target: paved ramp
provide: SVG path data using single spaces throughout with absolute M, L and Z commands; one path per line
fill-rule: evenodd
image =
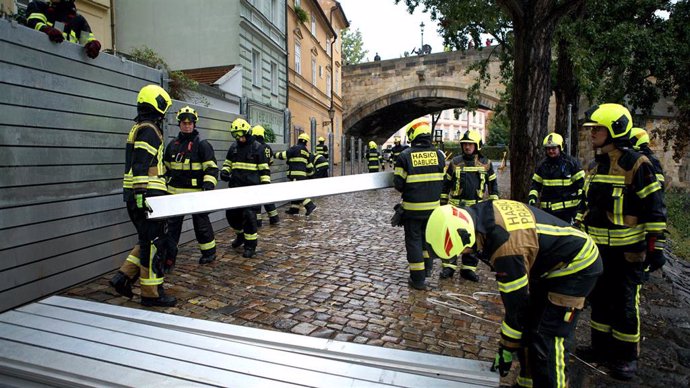
M 0 385 L 15 386 L 196 386 L 252 386 L 271 387 L 294 386 L 334 387 L 385 386 L 416 387 L 459 387 L 498 386 L 498 375 L 489 371 L 489 363 L 472 360 L 316 338 L 221 323 L 56 296 L 0 314 Z

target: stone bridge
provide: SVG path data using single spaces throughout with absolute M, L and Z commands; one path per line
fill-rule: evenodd
M 418 117 L 438 111 L 466 106 L 469 89 L 477 77 L 477 71 L 466 71 L 474 63 L 489 56 L 494 47 L 481 50 L 471 50 L 464 53 L 457 51 L 365 63 L 357 65 L 346 66 L 343 71 L 343 102 L 344 108 L 343 127 L 345 135 L 372 139 L 379 143 L 384 141 L 410 121 Z M 497 59 L 490 62 L 491 82 L 482 88 L 479 101 L 481 108 L 494 109 L 505 87 L 498 82 L 499 63 Z

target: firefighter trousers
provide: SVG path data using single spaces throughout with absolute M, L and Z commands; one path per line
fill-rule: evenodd
M 427 274 L 430 276 L 433 266 L 433 260 L 426 248 L 425 231 L 428 220 L 428 218 L 404 218 L 403 223 L 405 238 L 406 255 L 409 266 L 410 276 L 411 281 L 420 286 L 424 284 Z
M 235 231 L 237 238 L 244 242 L 245 248 L 249 248 L 256 249 L 258 237 L 258 230 L 256 214 L 257 210 L 257 207 L 248 207 L 246 208 L 242 208 L 230 209 L 226 211 L 226 218 L 231 228 Z
M 529 297 L 525 328 L 523 332 L 523 342 L 525 346 L 518 354 L 520 369 L 517 386 L 550 387 L 567 387 L 569 354 L 579 314 L 584 304 L 584 299 L 591 293 L 602 271 L 601 259 L 598 259 L 588 267 L 570 275 L 548 279 L 529 279 Z
M 202 256 L 213 256 L 216 252 L 216 245 L 213 228 L 209 218 L 209 213 L 192 214 L 192 220 L 195 234 Z M 177 217 L 168 218 L 168 233 L 173 242 L 177 245 L 181 234 L 184 216 Z M 170 254 L 169 254 L 167 259 L 171 259 Z M 173 253 L 176 255 L 176 251 Z
M 604 265 L 604 272 L 589 298 L 592 310 L 590 324 L 593 350 L 609 360 L 632 361 L 638 358 L 640 337 L 639 294 L 644 277 L 643 262 L 644 254 L 627 254 L 628 260 L 624 249 L 617 247 L 599 246 Z

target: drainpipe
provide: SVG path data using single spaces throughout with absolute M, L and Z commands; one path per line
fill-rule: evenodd
M 114 0 L 110 0 L 110 11 L 111 33 L 111 37 L 113 54 L 117 53 L 116 44 L 116 32 L 115 17 Z
M 329 111 L 335 112 L 334 105 L 335 82 L 336 76 L 335 72 L 334 53 L 334 45 L 337 38 L 337 34 L 333 27 L 333 12 L 337 10 L 337 6 L 333 6 L 330 10 L 329 15 L 329 22 L 332 30 L 334 34 L 332 41 L 330 42 L 331 50 L 330 48 L 331 58 L 331 87 L 330 104 Z M 330 119 L 332 138 L 335 138 L 336 132 L 335 134 L 334 121 L 335 113 L 331 114 L 329 112 Z M 333 171 L 333 162 L 331 157 L 329 157 L 330 170 Z M 329 153 L 334 153 L 329 148 Z M 332 148 L 332 144 L 328 146 Z M 341 148 L 345 145 L 341 144 Z M 343 160 L 340 162 L 343 163 Z

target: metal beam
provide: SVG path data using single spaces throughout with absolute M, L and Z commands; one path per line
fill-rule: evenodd
M 373 173 L 298 181 L 276 183 L 268 185 L 259 185 L 156 197 L 147 198 L 148 203 L 152 210 L 148 218 L 163 218 L 188 214 L 212 212 L 220 210 L 253 206 L 268 203 L 274 203 L 353 192 L 393 187 L 393 172 L 379 172 Z

